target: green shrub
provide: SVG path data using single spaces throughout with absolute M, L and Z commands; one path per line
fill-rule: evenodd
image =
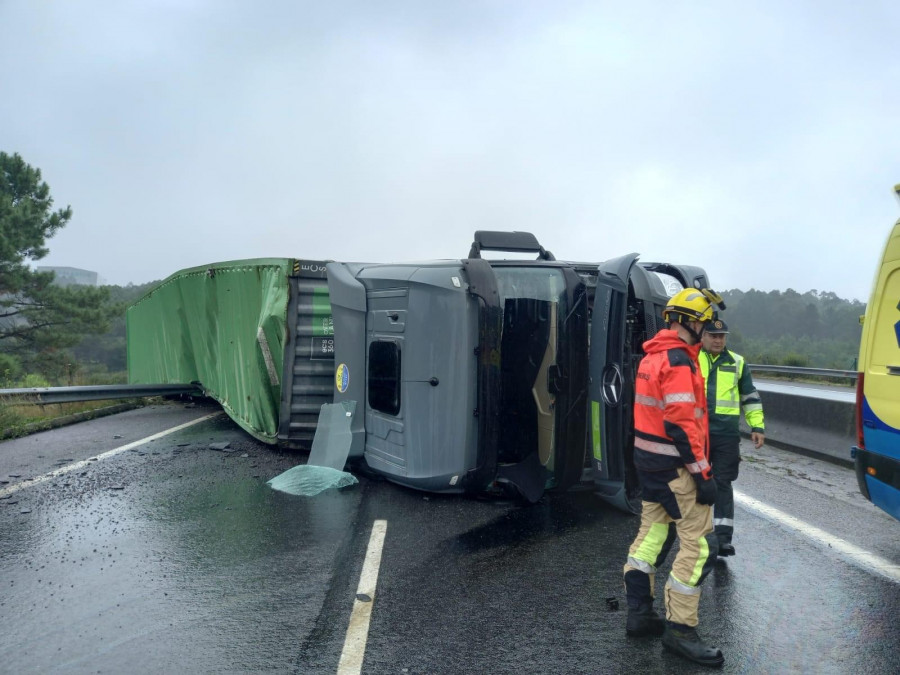
M 0 439 L 10 434 L 14 429 L 21 426 L 24 422 L 23 418 L 12 408 L 0 401 Z
M 0 388 L 13 388 L 17 385 L 13 384 L 22 376 L 22 371 L 21 364 L 11 355 L 0 353 Z
M 36 373 L 29 373 L 22 378 L 16 386 L 18 388 L 42 388 L 51 386 L 47 379 L 41 375 Z
M 809 367 L 809 358 L 803 355 L 795 353 L 787 353 L 781 359 L 782 365 L 793 367 Z
M 108 372 L 105 370 L 97 370 L 90 372 L 86 371 L 80 376 L 78 384 L 83 385 L 108 385 L 127 384 L 127 371 Z

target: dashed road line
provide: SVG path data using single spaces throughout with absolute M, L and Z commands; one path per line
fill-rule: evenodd
M 86 460 L 79 461 L 60 468 L 46 474 L 41 475 L 29 480 L 24 480 L 4 488 L 0 490 L 0 498 L 13 494 L 21 489 L 39 484 L 85 467 L 98 461 L 108 458 L 189 427 L 222 414 L 222 412 L 218 411 L 165 430 L 144 438 L 113 449 Z
M 760 516 L 773 521 L 810 539 L 822 546 L 838 552 L 846 559 L 852 563 L 867 570 L 875 572 L 894 582 L 900 583 L 900 565 L 890 561 L 860 547 L 854 545 L 827 532 L 738 491 L 734 490 L 735 502 Z
M 387 520 L 375 520 L 373 525 L 352 611 L 337 671 L 338 675 L 356 675 L 361 673 L 368 633 L 370 620 L 375 599 L 375 592 L 387 525 Z

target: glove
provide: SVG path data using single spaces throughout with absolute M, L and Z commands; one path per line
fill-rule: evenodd
M 697 490 L 696 503 L 703 505 L 713 505 L 715 502 L 717 494 L 717 487 L 715 479 L 711 477 L 705 480 L 701 477 L 697 477 Z

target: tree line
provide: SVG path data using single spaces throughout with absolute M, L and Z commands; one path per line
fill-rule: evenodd
M 48 255 L 47 242 L 72 219 L 72 207 L 54 210 L 49 187 L 42 179 L 40 170 L 27 164 L 19 155 L 0 152 L 0 388 L 125 382 L 127 377 L 125 309 L 159 282 L 124 286 L 60 286 L 53 284 L 54 273 L 32 270 L 30 264 Z M 859 316 L 865 312 L 865 304 L 814 290 L 801 294 L 793 290 L 767 292 L 729 290 L 722 294 L 728 308 L 722 315 L 730 327 L 729 346 L 744 355 L 749 363 L 794 365 L 847 370 L 855 368 L 860 335 Z
M 809 291 L 801 294 L 793 290 L 766 292 L 752 289 L 748 291 L 732 290 L 722 293 L 727 308 L 721 315 L 729 327 L 728 346 L 743 355 L 749 363 L 769 364 L 850 370 L 855 369 L 861 334 L 860 318 L 865 312 L 866 304 L 858 301 L 842 299 L 832 292 Z

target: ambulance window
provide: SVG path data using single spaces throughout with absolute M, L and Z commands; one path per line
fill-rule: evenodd
M 369 345 L 368 366 L 368 402 L 370 407 L 378 411 L 393 415 L 398 415 L 400 408 L 401 365 L 399 344 L 391 341 L 374 341 Z
M 887 366 L 900 366 L 900 328 L 896 319 L 898 305 L 897 300 L 900 296 L 900 269 L 894 269 L 882 282 L 881 304 L 869 314 L 874 323 L 869 329 L 870 333 L 869 338 L 871 345 L 870 365 L 879 367 L 878 372 L 884 373 Z

